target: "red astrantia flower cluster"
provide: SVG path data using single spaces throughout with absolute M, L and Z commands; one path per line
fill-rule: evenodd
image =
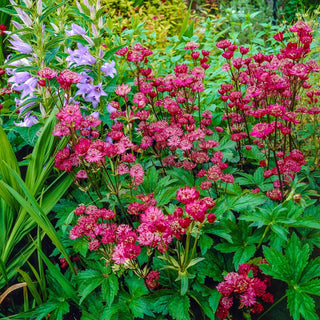
M 107 261 L 113 260 L 116 264 L 125 264 L 129 260 L 133 260 L 140 254 L 141 246 L 146 246 L 150 248 L 155 248 L 162 253 L 166 252 L 171 242 L 176 238 L 180 240 L 182 235 L 186 233 L 189 226 L 193 221 L 196 223 L 204 223 L 206 216 L 209 223 L 215 222 L 215 214 L 206 212 L 216 206 L 212 198 L 206 197 L 200 199 L 200 192 L 194 188 L 185 187 L 178 190 L 176 199 L 185 205 L 185 210 L 181 207 L 177 207 L 173 214 L 165 214 L 160 208 L 156 207 L 157 203 L 152 194 L 145 195 L 141 194 L 137 196 L 143 203 L 133 202 L 128 208 L 128 213 L 139 217 L 140 223 L 136 230 L 126 224 L 117 225 L 116 223 L 110 221 L 114 219 L 116 215 L 111 209 L 100 209 L 93 205 L 87 206 L 81 205 L 75 209 L 74 214 L 79 217 L 76 224 L 72 229 L 69 236 L 72 240 L 83 236 L 89 240 L 89 249 L 95 251 L 102 247 L 109 245 L 109 249 L 104 251 L 110 252 L 110 257 Z
M 217 43 L 217 47 L 224 51 L 222 55 L 227 61 L 223 68 L 230 73 L 232 83 L 222 84 L 219 92 L 225 105 L 225 112 L 223 118 L 227 123 L 232 140 L 237 142 L 237 149 L 251 151 L 253 142 L 266 156 L 266 168 L 265 177 L 277 176 L 277 181 L 273 180 L 276 189 L 266 194 L 274 200 L 282 200 L 287 190 L 285 185 L 289 183 L 305 162 L 302 153 L 296 149 L 294 142 L 296 138 L 294 131 L 296 125 L 300 123 L 299 116 L 304 113 L 313 114 L 320 114 L 320 108 L 313 105 L 319 100 L 315 97 L 320 94 L 319 90 L 310 90 L 305 93 L 311 108 L 299 107 L 301 91 L 312 88 L 308 82 L 311 72 L 319 72 L 319 67 L 315 60 L 307 60 L 307 56 L 310 51 L 310 44 L 312 40 L 312 30 L 305 22 L 299 21 L 289 30 L 297 35 L 297 42 L 289 42 L 277 55 L 268 55 L 260 53 L 249 56 L 249 48 L 239 47 L 227 40 L 223 40 Z M 283 33 L 275 36 L 276 41 L 283 41 Z M 299 162 L 292 157 L 292 152 L 295 153 L 299 152 Z M 275 155 L 280 151 L 284 154 L 281 158 Z
M 139 255 L 141 248 L 136 244 L 137 236 L 136 232 L 128 225 L 122 224 L 118 225 L 112 221 L 116 215 L 112 210 L 102 208 L 100 209 L 93 205 L 87 206 L 81 205 L 75 209 L 75 215 L 79 216 L 76 224 L 70 232 L 69 239 L 76 239 L 80 237 L 86 237 L 89 241 L 89 250 L 96 251 L 102 248 L 107 252 L 111 252 L 109 258 L 117 264 L 124 264 L 129 260 L 133 260 Z
M 263 303 L 273 303 L 273 295 L 266 290 L 271 284 L 269 276 L 264 275 L 258 266 L 250 264 L 241 264 L 239 268 L 238 272 L 230 272 L 224 277 L 224 281 L 218 284 L 217 289 L 223 296 L 220 301 L 216 315 L 220 319 L 226 319 L 231 308 L 237 307 L 241 309 L 243 308 L 247 311 L 253 314 L 258 314 L 263 312 L 264 308 Z M 261 263 L 265 263 L 263 260 Z
M 146 278 L 145 282 L 147 287 L 154 290 L 155 289 L 159 286 L 159 282 L 157 281 L 159 278 L 160 273 L 161 272 L 153 270 L 155 271 L 150 271 Z

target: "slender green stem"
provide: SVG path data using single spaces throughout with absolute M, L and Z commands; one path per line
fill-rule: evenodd
M 193 258 L 193 254 L 194 255 L 197 244 L 199 238 L 200 232 L 200 230 L 202 226 L 202 224 L 201 224 L 198 229 L 197 232 L 197 233 L 193 246 L 190 257 L 187 264 L 188 266 L 189 264 Z
M 257 249 L 259 249 L 263 242 L 263 241 L 267 234 L 270 228 L 270 225 L 268 225 L 265 230 L 263 234 L 257 247 Z
M 288 295 L 286 294 L 284 295 L 278 300 L 269 307 L 257 320 L 259 320 L 263 318 L 267 313 L 279 303 Z

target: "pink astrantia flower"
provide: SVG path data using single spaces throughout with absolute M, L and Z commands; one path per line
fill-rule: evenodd
M 131 91 L 131 87 L 130 87 L 126 84 L 121 84 L 123 85 L 119 85 L 115 90 L 115 93 L 119 96 L 124 97 Z

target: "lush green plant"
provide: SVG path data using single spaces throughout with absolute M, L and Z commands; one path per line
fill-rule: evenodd
M 17 51 L 29 44 L 32 51 L 23 55 L 31 66 L 12 66 L 19 55 L 14 54 L 5 66 L 11 74 L 14 89 L 20 72 L 26 72 L 37 81 L 34 100 L 39 123 L 25 129 L 29 132 L 41 130 L 39 138 L 34 138 L 32 155 L 19 165 L 29 165 L 25 177 L 20 174 L 19 166 L 4 130 L 0 131 L 4 147 L 0 155 L 7 164 L 0 168 L 3 231 L 13 230 L 18 246 L 26 245 L 28 257 L 21 259 L 13 247 L 1 271 L 5 275 L 15 265 L 20 276 L 2 277 L 8 290 L 1 297 L 12 296 L 14 288 L 23 287 L 24 302 L 15 309 L 2 310 L 2 316 L 17 319 L 33 317 L 40 320 L 49 316 L 54 319 L 210 319 L 278 319 L 280 314 L 283 319 L 316 319 L 319 284 L 319 261 L 315 254 L 320 247 L 319 180 L 317 136 L 319 110 L 317 98 L 320 94 L 318 87 L 312 88 L 312 76 L 320 67 L 311 59 L 313 54 L 311 27 L 301 20 L 283 35 L 284 27 L 256 24 L 256 14 L 239 15 L 241 23 L 231 23 L 230 29 L 223 30 L 226 19 L 206 20 L 199 29 L 189 22 L 189 10 L 179 32 L 168 39 L 168 46 L 159 49 L 155 34 L 151 40 L 136 18 L 126 30 L 114 32 L 115 21 L 104 14 L 104 8 L 85 1 L 74 8 L 60 3 L 57 15 L 45 7 L 48 42 L 52 41 L 50 54 L 34 47 L 41 41 L 30 26 L 17 31 L 22 40 L 12 44 Z M 20 7 L 13 6 L 24 24 L 28 24 L 27 16 L 40 20 L 42 15 L 28 2 Z M 8 103 L 5 108 L 3 125 L 6 131 L 17 130 L 9 117 L 16 108 Z M 298 150 L 302 134 L 314 142 L 312 147 Z M 57 248 L 46 252 L 44 246 L 46 233 Z M 246 38 L 239 38 L 240 30 L 247 31 Z M 61 198 L 72 180 L 74 186 Z M 30 241 L 20 238 L 28 233 Z M 310 116 L 315 127 L 309 128 Z M 13 145 L 21 142 L 11 137 Z M 8 235 L 4 242 L 13 243 Z M 37 65 L 37 54 L 43 63 Z M 74 16 L 82 17 L 74 23 Z M 13 213 L 18 220 L 10 220 Z M 34 230 L 35 221 L 40 227 Z
M 28 160 L 19 165 L 4 131 L 0 128 L 2 150 L 1 151 L 0 160 L 2 164 L 0 169 L 1 175 L 0 208 L 1 222 L 1 267 L 0 288 L 2 289 L 13 283 L 17 276 L 17 272 L 21 273 L 27 284 L 30 291 L 36 294 L 37 290 L 33 286 L 28 276 L 20 268 L 24 267 L 27 261 L 37 248 L 36 244 L 41 247 L 41 241 L 46 234 L 64 256 L 68 257 L 64 247 L 57 235 L 48 217 L 47 216 L 55 205 L 64 194 L 69 187 L 72 181 L 68 176 L 61 176 L 57 178 L 52 177 L 53 161 L 52 154 L 54 154 L 58 143 L 51 133 L 54 123 L 54 114 L 52 114 L 42 131 L 35 146 L 33 151 Z M 44 284 L 45 280 L 42 273 L 40 278 L 38 274 L 38 280 L 43 294 L 43 298 L 45 298 Z M 26 167 L 26 174 L 23 182 L 20 171 L 20 167 Z M 36 240 L 32 240 L 31 234 L 38 228 Z M 37 274 L 34 268 L 30 265 L 35 275 Z M 41 301 L 37 295 L 37 305 Z M 66 143 L 62 141 L 58 145 L 63 145 Z M 41 273 L 41 264 L 39 264 L 39 272 Z
M 106 6 L 106 11 L 111 19 L 110 23 L 112 26 L 113 32 L 120 34 L 124 29 L 133 29 L 135 25 L 140 24 L 140 26 L 146 29 L 147 35 L 152 37 L 156 40 L 157 46 L 165 46 L 167 42 L 167 37 L 174 35 L 179 33 L 182 26 L 183 18 L 186 14 L 187 10 L 185 2 L 181 0 L 153 0 L 148 2 L 139 0 L 130 1 L 105 0 L 101 2 Z

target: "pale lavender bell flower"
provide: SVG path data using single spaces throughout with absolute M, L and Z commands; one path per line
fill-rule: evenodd
M 82 98 L 85 99 L 85 95 L 95 86 L 92 85 L 93 81 L 93 78 L 88 75 L 84 72 L 80 73 L 80 74 L 82 77 L 80 81 L 76 86 L 77 86 L 78 90 L 75 94 L 75 96 L 82 95 Z
M 29 97 L 25 99 L 21 99 L 15 98 L 15 101 L 17 109 L 19 109 L 20 114 L 24 112 L 23 111 L 29 108 L 34 105 L 35 105 L 35 102 L 29 102 L 27 101 L 35 96 L 30 96 L 32 97 Z
M 66 59 L 69 63 L 69 65 L 75 64 L 76 66 L 85 65 L 92 65 L 96 63 L 96 59 L 90 54 L 89 50 L 90 49 L 86 46 L 81 45 L 83 44 L 77 43 L 78 49 L 72 50 L 69 47 L 68 50 L 69 55 Z
M 13 88 L 18 91 L 22 91 L 21 94 L 21 99 L 22 99 L 29 95 L 33 97 L 33 93 L 36 89 L 37 83 L 37 79 L 36 77 L 32 77 L 28 72 L 14 72 L 13 70 L 12 74 L 13 74 L 8 80 L 9 83 L 12 83 L 12 88 Z
M 25 82 L 29 79 L 31 78 L 31 74 L 27 72 L 14 72 L 13 70 L 13 76 L 11 76 L 8 80 L 8 82 L 12 83 L 13 85 L 17 85 L 21 84 Z
M 35 77 L 31 77 L 31 78 L 24 82 L 24 83 L 14 87 L 16 89 L 14 90 L 22 91 L 21 95 L 21 99 L 29 95 L 32 96 L 34 91 L 36 91 L 37 82 L 37 78 Z
M 12 66 L 16 67 L 21 66 L 30 66 L 32 58 L 25 58 L 21 59 L 11 62 L 8 64 L 9 59 L 10 61 L 11 55 L 8 55 L 4 63 L 9 65 Z M 8 68 L 4 69 L 6 70 L 6 74 L 10 76 L 15 74 L 15 69 L 6 67 Z
M 91 102 L 92 102 L 93 108 L 96 108 L 98 103 L 100 100 L 101 96 L 107 96 L 107 94 L 103 91 L 102 87 L 102 83 L 92 87 L 91 89 L 87 94 L 85 98 L 86 101 Z
M 101 67 L 101 73 L 102 71 L 104 76 L 108 76 L 112 78 L 117 74 L 117 70 L 115 68 L 115 61 L 111 61 L 110 63 L 104 63 Z
M 86 35 L 86 33 L 85 29 L 84 29 L 80 26 L 74 23 L 72 23 L 71 26 L 71 30 L 67 30 L 65 31 L 67 36 L 80 35 Z
M 23 41 L 15 34 L 14 34 L 10 37 L 14 40 L 9 40 L 9 42 L 13 45 L 8 47 L 10 48 L 21 53 L 26 54 L 31 54 L 33 51 L 32 47 L 28 44 Z
M 30 127 L 39 122 L 36 116 L 34 115 L 30 115 L 30 112 L 27 112 L 24 117 L 23 121 L 19 122 L 14 122 L 15 125 L 21 127 Z
M 112 107 L 110 103 L 108 103 L 106 107 L 107 110 L 110 114 L 116 111 L 117 111 L 117 109 L 113 107 Z

